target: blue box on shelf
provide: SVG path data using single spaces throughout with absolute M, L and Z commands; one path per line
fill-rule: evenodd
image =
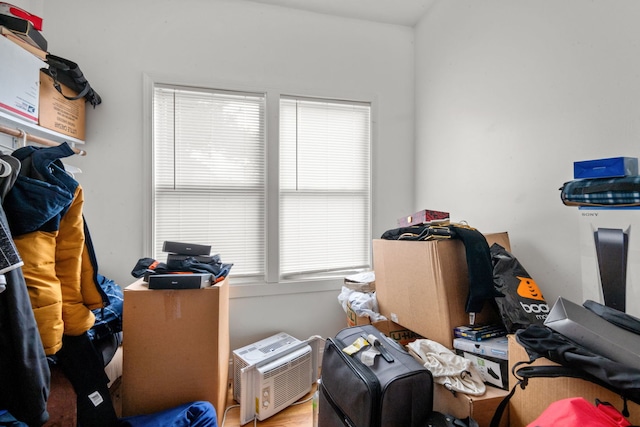
M 638 175 L 638 158 L 634 157 L 614 157 L 610 158 L 598 159 L 574 162 L 574 179 L 595 178 L 609 178 Z

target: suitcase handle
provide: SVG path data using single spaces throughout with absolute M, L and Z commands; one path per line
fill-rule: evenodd
M 383 358 L 389 363 L 393 363 L 395 361 L 393 357 L 389 352 L 382 344 L 378 338 L 371 334 L 367 335 L 364 332 L 361 336 L 367 343 L 378 350 Z

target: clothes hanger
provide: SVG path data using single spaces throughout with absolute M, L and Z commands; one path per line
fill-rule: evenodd
M 20 133 L 19 137 L 21 138 L 21 142 L 20 147 L 26 147 L 27 145 L 28 140 L 28 136 L 27 132 L 20 128 L 16 128 Z
M 0 178 L 4 178 L 11 175 L 13 170 L 13 167 L 6 161 L 0 158 Z M 27 136 L 26 132 L 21 129 L 18 129 L 20 132 L 23 139 L 22 140 L 24 145 L 26 145 L 27 137 Z
M 3 178 L 8 176 L 11 175 L 12 171 L 12 167 L 9 163 L 4 160 L 0 158 L 0 168 L 1 166 L 0 173 L 0 178 Z
M 4 178 L 12 174 L 13 168 L 8 162 L 0 158 L 0 178 Z M 20 132 L 19 137 L 21 137 L 21 145 L 22 147 L 26 146 L 27 142 L 27 137 L 28 137 L 27 133 L 23 130 L 19 128 L 16 129 Z M 8 148 L 10 147 L 2 146 Z

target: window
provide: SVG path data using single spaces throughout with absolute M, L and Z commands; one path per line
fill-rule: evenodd
M 154 84 L 153 93 L 153 258 L 163 260 L 162 243 L 167 240 L 211 244 L 213 253 L 220 253 L 223 262 L 234 263 L 230 275 L 260 281 L 274 281 L 342 275 L 370 267 L 370 107 L 368 103 L 285 96 L 278 93 L 248 93 Z M 267 140 L 267 128 L 280 130 L 271 134 L 273 140 Z M 267 114 L 267 106 L 278 110 L 276 114 Z M 267 156 L 270 150 L 278 156 Z
M 364 104 L 298 99 L 283 97 L 280 101 L 280 272 L 282 277 L 341 271 L 357 268 L 364 268 L 369 265 L 370 227 L 370 179 L 369 175 L 370 163 L 370 106 Z

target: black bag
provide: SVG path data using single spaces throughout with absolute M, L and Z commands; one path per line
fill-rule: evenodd
M 319 399 L 319 427 L 426 427 L 433 407 L 433 378 L 431 372 L 425 368 L 396 342 L 386 337 L 370 324 L 343 329 L 333 338 L 327 338 L 323 355 Z M 373 335 L 379 343 L 374 345 L 382 353 L 374 357 L 372 366 L 367 366 L 361 360 L 362 354 L 371 348 L 371 344 L 350 355 L 343 350 L 364 336 L 369 344 L 369 335 Z
M 493 266 L 493 278 L 495 288 L 502 293 L 504 297 L 495 299 L 503 324 L 510 334 L 531 324 L 543 324 L 549 312 L 549 307 L 534 279 L 528 273 L 516 257 L 499 244 L 495 243 L 490 247 L 491 258 Z
M 589 381 L 614 392 L 621 396 L 625 402 L 625 406 L 622 411 L 623 415 L 628 416 L 627 400 L 640 404 L 640 369 L 634 368 L 612 360 L 593 352 L 570 340 L 563 335 L 543 325 L 534 324 L 524 329 L 518 330 L 515 335 L 516 339 L 526 350 L 530 360 L 516 363 L 513 367 L 513 373 L 517 380 L 511 391 L 498 406 L 490 425 L 492 427 L 497 427 L 509 400 L 518 388 L 525 388 L 530 378 L 545 377 L 567 377 L 578 378 Z M 528 366 L 534 361 L 542 356 L 560 365 L 544 365 Z
M 89 102 L 94 108 L 102 102 L 101 97 L 91 86 L 76 63 L 64 58 L 47 53 L 46 63 L 50 66 L 41 70 L 52 77 L 54 86 L 59 93 L 69 100 L 75 100 L 85 98 L 85 102 Z M 61 88 L 60 83 L 66 86 L 78 94 L 77 95 L 65 94 Z
M 630 332 L 640 335 L 640 319 L 616 309 L 601 304 L 591 300 L 586 300 L 583 304 L 583 306 L 595 314 L 613 324 Z

